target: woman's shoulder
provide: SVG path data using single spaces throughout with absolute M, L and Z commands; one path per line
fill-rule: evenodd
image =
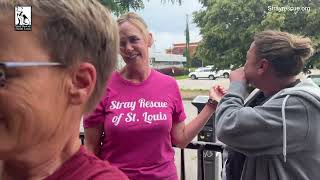
M 106 83 L 107 89 L 108 87 L 112 87 L 117 86 L 122 84 L 120 82 L 124 81 L 123 80 L 119 72 L 120 71 L 113 71 Z
M 119 78 L 120 78 L 120 75 L 118 71 L 116 70 L 112 72 L 110 77 L 108 81 L 114 81 Z
M 157 79 L 158 80 L 162 80 L 164 82 L 176 84 L 177 83 L 175 79 L 172 77 L 164 74 L 154 69 L 153 70 L 154 74 Z

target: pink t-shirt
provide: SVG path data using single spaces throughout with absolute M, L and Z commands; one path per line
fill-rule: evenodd
M 87 117 L 84 122 L 84 128 L 94 127 L 101 123 L 104 123 L 104 130 L 105 134 L 99 158 L 107 160 L 125 173 L 131 180 L 150 179 L 155 180 L 159 179 L 177 180 L 177 174 L 174 162 L 174 151 L 172 147 L 171 134 L 170 134 L 173 123 L 177 123 L 183 121 L 186 117 L 179 89 L 175 80 L 154 70 L 152 70 L 148 78 L 143 82 L 138 84 L 130 82 L 122 78 L 118 72 L 114 72 L 108 84 L 106 95 L 97 107 L 93 114 Z
M 102 180 L 129 180 L 121 171 L 114 167 L 110 165 L 107 161 L 103 161 L 86 151 L 85 147 L 81 147 L 77 153 L 68 160 L 55 172 L 51 175 L 44 179 L 45 180 Z

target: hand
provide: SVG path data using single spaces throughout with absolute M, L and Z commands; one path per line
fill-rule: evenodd
M 245 76 L 244 69 L 245 68 L 241 67 L 235 70 L 231 71 L 230 76 L 230 81 L 242 81 L 246 83 L 247 81 Z
M 227 90 L 223 87 L 219 85 L 216 85 L 212 87 L 209 92 L 209 98 L 210 98 L 219 102 L 224 95 L 226 94 Z

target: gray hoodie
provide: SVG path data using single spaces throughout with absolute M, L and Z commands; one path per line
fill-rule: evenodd
M 238 82 L 232 82 L 228 92 L 220 102 L 216 111 L 216 129 L 218 139 L 234 150 L 242 153 L 247 156 L 243 169 L 242 176 L 242 180 L 316 180 L 320 179 L 320 129 L 320 92 L 320 88 L 309 79 L 307 79 L 292 87 L 281 90 L 262 105 L 253 108 L 249 107 L 244 107 L 244 99 L 246 92 L 246 88 L 245 84 Z

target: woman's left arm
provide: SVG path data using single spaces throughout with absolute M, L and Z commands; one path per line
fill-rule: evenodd
M 201 130 L 213 114 L 216 108 L 212 106 L 207 104 L 203 109 L 190 123 L 186 125 L 184 121 L 176 123 L 174 123 L 171 132 L 172 140 L 175 145 L 180 148 L 185 148 L 192 140 Z
M 173 127 L 172 128 L 171 133 L 173 144 L 180 148 L 183 148 L 187 146 L 192 140 L 201 130 L 213 114 L 215 112 L 217 105 L 207 103 L 202 110 L 190 123 L 186 125 L 184 121 L 176 123 L 173 123 Z M 220 100 L 225 93 L 226 91 L 223 87 L 219 86 L 215 86 L 210 89 L 209 95 L 210 99 L 218 99 Z

